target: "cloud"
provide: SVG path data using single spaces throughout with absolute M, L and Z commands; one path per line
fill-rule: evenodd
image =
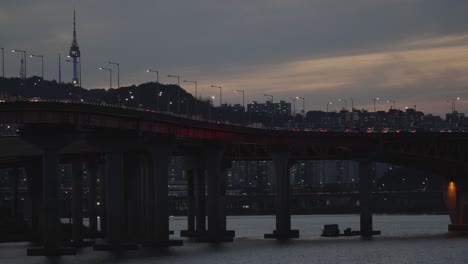
M 288 98 L 290 93 L 303 93 L 308 95 L 307 104 L 310 109 L 324 108 L 321 100 L 327 101 L 339 97 L 356 97 L 356 103 L 366 107 L 374 96 L 399 97 L 415 101 L 441 93 L 455 94 L 463 91 L 466 68 L 465 59 L 468 31 L 468 1 L 448 0 L 289 0 L 224 1 L 214 0 L 163 0 L 159 1 L 89 0 L 72 1 L 54 0 L 5 0 L 0 3 L 0 26 L 1 46 L 7 49 L 16 48 L 45 55 L 46 78 L 58 78 L 57 53 L 67 54 L 71 42 L 72 10 L 75 1 L 77 10 L 78 38 L 83 57 L 83 82 L 88 88 L 106 87 L 106 76 L 97 68 L 108 60 L 121 62 L 121 84 L 140 83 L 153 80 L 154 76 L 144 73 L 145 68 L 153 68 L 162 72 L 161 76 L 176 74 L 192 79 L 200 80 L 200 90 L 206 94 L 212 93 L 208 86 L 213 83 L 234 89 L 244 87 L 251 98 L 264 101 L 263 94 L 268 91 L 277 93 L 278 98 Z M 7 54 L 6 59 L 6 76 L 16 76 L 20 67 L 18 54 Z M 40 73 L 39 63 L 28 59 L 28 74 Z M 70 65 L 63 63 L 63 79 L 70 79 Z M 227 93 L 225 99 L 239 103 L 238 96 Z
M 439 102 L 454 97 L 467 96 L 468 76 L 468 41 L 461 43 L 461 39 L 468 40 L 459 36 L 444 36 L 438 39 L 419 40 L 421 48 L 415 48 L 414 42 L 409 42 L 406 49 L 374 52 L 355 55 L 303 60 L 261 67 L 257 70 L 249 69 L 231 79 L 223 80 L 227 87 L 242 87 L 249 90 L 250 95 L 260 100 L 264 91 L 277 94 L 279 98 L 285 99 L 290 96 L 307 95 L 309 108 L 317 108 L 316 105 L 325 106 L 326 102 L 340 98 L 355 97 L 355 102 L 368 109 L 371 105 L 371 98 L 380 97 L 397 101 L 401 105 L 426 104 Z M 430 108 L 425 111 L 435 111 L 440 114 L 445 110 Z M 397 44 L 398 48 L 402 48 L 403 44 Z

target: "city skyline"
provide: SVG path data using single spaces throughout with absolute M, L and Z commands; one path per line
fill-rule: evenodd
M 350 3 L 343 1 L 297 1 L 262 1 L 254 3 L 220 3 L 213 1 L 193 3 L 183 1 L 160 3 L 140 1 L 138 7 L 131 3 L 115 4 L 109 1 L 77 1 L 77 30 L 80 37 L 80 47 L 83 52 L 83 86 L 87 88 L 107 88 L 108 78 L 98 69 L 108 61 L 118 61 L 122 67 L 121 86 L 153 81 L 154 76 L 145 72 L 148 67 L 160 71 L 163 76 L 174 74 L 199 82 L 199 95 L 207 97 L 218 93 L 209 86 L 213 83 L 223 86 L 223 101 L 234 104 L 242 102 L 242 98 L 231 91 L 245 89 L 246 103 L 265 100 L 264 93 L 273 94 L 277 100 L 298 96 L 304 97 L 306 110 L 325 110 L 328 102 L 333 101 L 330 111 L 343 107 L 337 98 L 353 98 L 355 108 L 373 110 L 373 98 L 380 97 L 376 110 L 388 110 L 391 104 L 387 100 L 396 101 L 396 108 L 417 105 L 418 110 L 439 115 L 450 112 L 452 106 L 449 100 L 460 97 L 455 110 L 467 113 L 468 107 L 462 99 L 467 98 L 468 78 L 468 22 L 464 14 L 468 4 L 457 1 L 357 1 Z M 63 2 L 49 0 L 39 3 L 24 0 L 22 5 L 12 2 L 2 3 L 0 17 L 3 40 L 0 44 L 5 50 L 22 49 L 31 54 L 37 53 L 44 54 L 46 79 L 58 79 L 58 53 L 67 54 L 72 36 L 73 1 Z M 5 77 L 17 76 L 20 68 L 20 57 L 5 52 Z M 28 76 L 40 75 L 41 67 L 39 61 L 28 61 Z M 62 80 L 71 82 L 71 65 L 62 63 Z M 174 83 L 170 78 L 162 78 L 161 83 Z M 181 86 L 190 93 L 193 88 Z

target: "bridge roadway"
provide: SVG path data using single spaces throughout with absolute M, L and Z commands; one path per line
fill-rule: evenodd
M 404 133 L 400 134 L 360 133 L 327 133 L 249 128 L 245 126 L 195 120 L 152 110 L 65 101 L 43 101 L 39 102 L 0 102 L 0 124 L 20 124 L 19 137 L 0 138 L 0 161 L 4 166 L 24 167 L 27 171 L 31 203 L 31 225 L 43 247 L 27 249 L 30 255 L 42 255 L 75 253 L 73 249 L 63 247 L 60 231 L 58 205 L 58 178 L 57 167 L 59 162 L 72 164 L 74 190 L 81 190 L 83 181 L 82 162 L 87 163 L 89 172 L 90 228 L 92 237 L 97 234 L 96 207 L 97 179 L 101 179 L 101 212 L 102 232 L 106 239 L 94 245 L 95 250 L 121 250 L 135 248 L 136 243 L 146 246 L 162 246 L 181 245 L 181 241 L 169 240 L 167 194 L 168 160 L 171 155 L 184 155 L 184 166 L 188 180 L 188 218 L 187 229 L 180 234 L 201 241 L 219 242 L 232 240 L 235 232 L 226 230 L 224 169 L 228 166 L 230 160 L 272 160 L 272 189 L 276 195 L 276 230 L 271 234 L 266 234 L 265 238 L 287 239 L 300 236 L 298 230 L 291 230 L 290 208 L 289 167 L 294 160 L 321 159 L 355 160 L 359 162 L 360 186 L 361 236 L 372 236 L 371 189 L 372 160 L 431 170 L 445 179 L 444 192 L 452 223 L 448 230 L 466 230 L 468 218 L 468 199 L 466 178 L 468 153 L 468 133 Z M 83 246 L 82 213 L 82 194 L 73 191 L 73 246 Z

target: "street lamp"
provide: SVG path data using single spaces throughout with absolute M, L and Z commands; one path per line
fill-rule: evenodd
M 29 58 L 30 56 L 31 58 L 36 57 L 41 58 L 41 76 L 43 81 L 44 79 L 44 56 L 42 55 L 38 55 L 30 54 Z
M 22 50 L 14 49 L 12 51 L 13 53 L 18 52 L 19 52 L 23 53 L 24 57 L 24 63 L 25 67 L 24 70 L 25 70 L 24 72 L 25 76 L 23 77 L 27 78 L 27 64 L 26 55 L 26 51 Z
M 176 75 L 167 75 L 167 77 L 173 78 L 177 78 L 177 86 L 178 84 L 177 93 L 177 109 L 179 114 L 180 112 L 180 76 Z
M 373 99 L 374 107 L 374 112 L 376 112 L 376 101 L 380 99 L 378 98 L 373 98 L 372 101 Z
M 345 103 L 345 110 L 347 110 L 347 100 L 345 99 L 339 99 L 337 100 L 341 102 L 342 101 L 346 102 Z
M 119 63 L 107 61 L 106 63 L 109 65 L 116 65 L 117 67 L 117 69 L 118 73 L 117 71 L 118 79 L 118 85 L 117 89 L 121 88 L 120 87 L 120 68 L 119 70 L 120 66 Z
M 211 85 L 211 87 L 218 88 L 219 88 L 220 92 L 220 108 L 222 104 L 222 87 L 221 86 Z
M 242 120 L 244 123 L 244 119 L 245 105 L 245 94 L 244 96 L 245 91 L 243 90 L 234 90 L 234 93 L 242 93 L 242 103 L 243 109 L 242 116 Z
M 0 48 L 2 51 L 2 75 L 3 79 L 5 77 L 4 62 L 4 48 Z
M 395 107 L 395 100 L 387 100 L 388 103 L 393 103 L 393 109 L 397 109 Z
M 461 99 L 459 98 L 461 97 L 457 97 L 457 98 L 450 99 L 449 102 L 452 102 L 452 112 L 453 114 L 456 110 L 456 101 Z
M 208 119 L 210 122 L 211 118 L 211 104 L 213 100 L 214 102 L 215 96 L 211 96 L 209 99 L 209 104 Z
M 242 93 L 242 99 L 243 111 L 245 111 L 245 99 L 244 92 L 246 91 L 242 90 L 234 90 L 234 93 Z
M 288 97 L 292 100 L 293 104 L 293 109 L 292 116 L 294 117 L 296 112 L 295 107 L 295 105 L 296 97 Z
M 109 71 L 110 77 L 109 79 L 110 83 L 110 89 L 112 89 L 112 69 L 108 68 L 101 67 L 98 69 L 103 70 Z
M 328 102 L 326 106 L 326 111 L 328 114 L 329 110 L 329 105 L 333 104 L 331 103 L 333 102 Z
M 158 71 L 147 69 L 146 72 L 149 72 L 156 73 L 157 77 L 156 84 L 157 97 L 156 95 L 157 101 L 157 103 L 156 110 L 159 111 L 159 99 L 160 95 L 159 88 L 159 71 Z
M 302 113 L 305 114 L 305 98 L 303 97 L 298 97 L 297 95 L 296 99 L 302 99 L 303 104 L 302 105 Z
M 195 95 L 194 99 L 195 103 L 194 105 L 195 109 L 195 115 L 197 118 L 198 114 L 198 108 L 197 91 L 197 81 L 182 80 L 184 81 L 182 82 L 190 83 L 194 83 L 195 85 Z

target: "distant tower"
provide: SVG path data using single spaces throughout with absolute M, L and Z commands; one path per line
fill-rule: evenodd
M 78 86 L 79 84 L 78 69 L 78 63 L 80 63 L 80 50 L 77 42 L 76 31 L 76 12 L 74 9 L 74 21 L 73 40 L 70 48 L 69 57 L 73 59 L 73 77 L 72 82 L 74 86 Z
M 21 59 L 21 63 L 20 67 L 19 78 L 22 79 L 26 79 L 25 66 L 24 61 L 25 60 Z

